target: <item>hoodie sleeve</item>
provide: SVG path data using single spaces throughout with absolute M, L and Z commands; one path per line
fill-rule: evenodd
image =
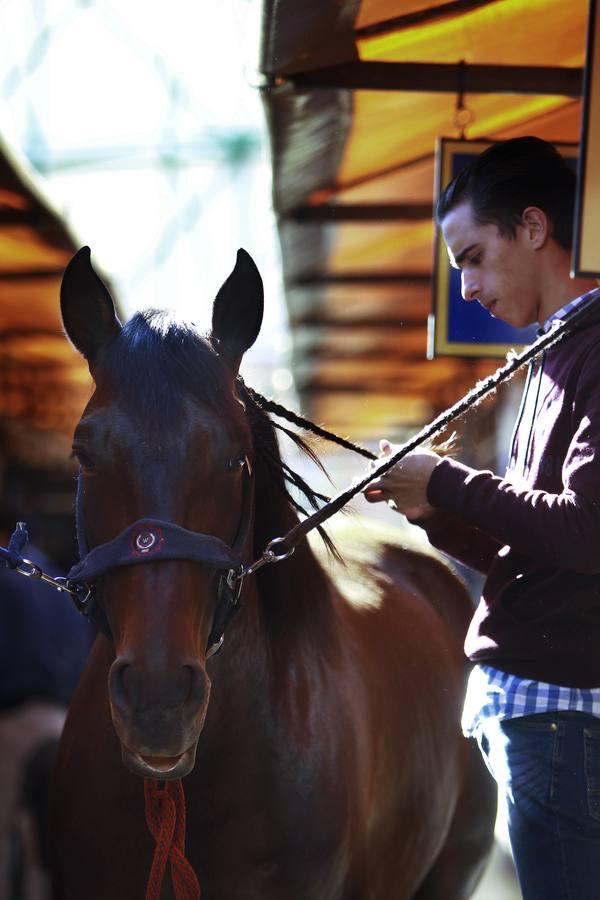
M 573 434 L 562 465 L 562 490 L 557 493 L 517 486 L 486 471 L 478 471 L 446 457 L 434 470 L 428 486 L 428 499 L 432 506 L 453 514 L 467 525 L 483 531 L 502 545 L 508 545 L 542 564 L 588 574 L 600 573 L 600 354 L 596 345 L 587 356 L 581 368 L 572 405 Z
M 426 519 L 419 520 L 414 522 L 425 530 L 431 544 L 454 559 L 472 569 L 483 574 L 487 574 L 492 561 L 503 544 L 474 526 L 469 525 L 450 512 L 437 509 L 433 515 Z

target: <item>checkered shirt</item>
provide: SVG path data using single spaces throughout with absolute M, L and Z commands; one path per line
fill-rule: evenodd
M 499 719 L 513 718 L 557 710 L 577 711 L 600 717 L 600 688 L 587 689 L 571 688 L 523 678 L 501 671 L 490 666 L 475 666 L 469 679 L 462 719 L 462 728 L 465 736 L 475 735 L 483 721 L 495 717 Z

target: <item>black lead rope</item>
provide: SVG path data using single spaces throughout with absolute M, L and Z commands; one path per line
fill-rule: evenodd
M 506 364 L 481 381 L 457 402 L 439 415 L 402 446 L 396 453 L 378 465 L 360 481 L 340 493 L 318 510 L 299 523 L 283 536 L 272 540 L 262 556 L 245 573 L 250 573 L 263 564 L 280 561 L 292 555 L 297 545 L 309 532 L 322 524 L 345 506 L 374 480 L 387 472 L 412 451 L 442 431 L 518 370 L 537 355 L 562 341 L 569 334 L 595 309 L 600 298 L 600 290 L 594 288 L 587 301 L 583 302 L 563 320 L 557 320 L 553 327 L 518 354 L 512 354 Z M 370 453 L 362 448 L 354 448 L 363 455 Z M 273 546 L 278 547 L 278 552 L 274 553 Z M 373 459 L 378 458 L 371 454 Z

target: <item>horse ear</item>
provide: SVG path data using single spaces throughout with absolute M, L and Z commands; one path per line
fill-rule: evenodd
M 91 369 L 96 362 L 101 348 L 119 334 L 121 328 L 110 293 L 92 267 L 89 247 L 83 247 L 75 255 L 66 267 L 62 280 L 60 294 L 62 320 L 67 335 L 75 347 L 88 361 Z
M 251 256 L 244 249 L 238 249 L 235 267 L 220 289 L 213 305 L 211 342 L 218 354 L 224 358 L 235 375 L 237 375 L 243 355 L 255 341 L 259 333 L 262 322 L 264 305 L 263 284 L 260 274 Z

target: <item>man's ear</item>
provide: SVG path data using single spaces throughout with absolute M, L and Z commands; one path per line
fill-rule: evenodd
M 552 227 L 551 222 L 547 214 L 541 209 L 534 206 L 530 206 L 523 211 L 521 220 L 528 242 L 532 249 L 540 249 L 546 244 L 552 233 Z
M 94 270 L 91 264 L 89 247 L 83 247 L 75 255 L 66 267 L 61 284 L 60 297 L 62 319 L 66 334 L 77 350 L 87 359 L 91 370 L 96 363 L 102 347 L 113 340 L 121 332 L 121 326 L 116 314 L 114 304 L 109 291 Z
M 262 279 L 252 258 L 244 249 L 238 249 L 235 267 L 220 289 L 213 305 L 211 343 L 219 355 L 226 361 L 232 372 L 236 377 L 244 353 L 255 342 L 261 327 L 264 307 Z

